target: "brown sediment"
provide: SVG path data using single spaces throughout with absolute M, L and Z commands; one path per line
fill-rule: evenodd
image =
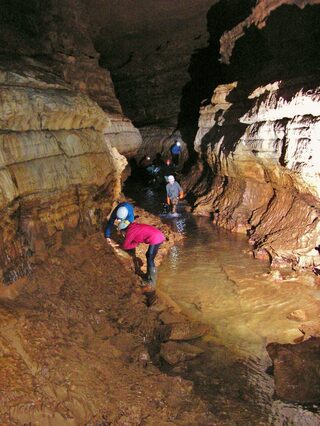
M 35 264 L 33 274 L 0 298 L 0 319 L 1 323 L 0 340 L 0 424 L 20 425 L 24 424 L 59 425 L 146 425 L 160 424 L 203 425 L 224 424 L 217 423 L 207 404 L 194 394 L 192 383 L 179 377 L 171 377 L 161 372 L 149 358 L 159 345 L 159 312 L 145 305 L 143 296 L 137 292 L 141 280 L 131 269 L 131 258 L 117 256 L 100 233 L 85 237 L 78 235 L 65 247 L 50 255 L 46 260 L 39 259 Z M 167 225 L 160 225 L 160 220 L 145 213 L 142 221 L 160 226 L 168 239 L 163 245 L 160 256 L 166 252 L 176 237 Z M 140 247 L 138 257 L 142 254 L 145 248 Z

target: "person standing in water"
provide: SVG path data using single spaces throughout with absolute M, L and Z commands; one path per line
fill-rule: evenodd
M 166 186 L 167 200 L 167 204 L 171 207 L 172 213 L 176 213 L 177 206 L 180 198 L 181 200 L 184 196 L 183 190 L 179 184 L 175 179 L 173 175 L 169 175 L 171 176 L 168 176 L 168 183 Z
M 165 240 L 165 236 L 160 230 L 153 226 L 145 224 L 135 223 L 131 223 L 125 219 L 118 224 L 118 230 L 124 233 L 125 239 L 120 247 L 124 250 L 134 250 L 141 242 L 149 245 L 146 255 L 147 265 L 147 276 L 148 284 L 155 290 L 157 274 L 157 270 L 155 264 L 155 258 L 161 245 Z
M 111 215 L 106 226 L 104 233 L 105 238 L 110 245 L 111 241 L 111 237 L 112 227 L 115 221 L 127 220 L 130 224 L 133 222 L 135 217 L 134 214 L 134 209 L 133 205 L 127 202 L 123 202 L 118 204 L 116 208 L 113 210 Z

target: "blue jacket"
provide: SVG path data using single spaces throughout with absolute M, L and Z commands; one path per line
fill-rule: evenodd
M 170 149 L 170 150 L 173 155 L 177 155 L 181 153 L 181 146 L 180 146 L 175 143 Z
M 125 219 L 129 221 L 131 224 L 134 220 L 134 208 L 132 204 L 125 202 L 123 202 L 118 204 L 118 205 L 113 211 L 110 217 L 106 227 L 104 233 L 105 238 L 110 238 L 112 229 L 112 227 L 117 217 L 117 210 L 121 207 L 126 207 L 128 210 L 128 214 L 126 218 Z

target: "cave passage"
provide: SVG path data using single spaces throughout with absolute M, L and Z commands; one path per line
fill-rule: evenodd
M 250 247 L 245 236 L 231 233 L 213 225 L 208 217 L 197 217 L 186 213 L 183 201 L 179 208 L 179 218 L 170 218 L 164 211 L 165 192 L 163 187 L 144 186 L 129 179 L 125 189 L 126 195 L 134 199 L 137 204 L 155 214 L 161 215 L 163 221 L 185 236 L 184 240 L 171 248 L 168 256 L 159 267 L 158 288 L 172 298 L 190 318 L 209 324 L 211 331 L 210 345 L 212 349 L 205 364 L 195 360 L 187 372 L 177 371 L 197 384 L 199 393 L 215 407 L 222 411 L 229 408 L 222 402 L 233 400 L 236 406 L 233 410 L 233 421 L 242 423 L 245 419 L 243 415 L 243 409 L 247 412 L 249 425 L 253 416 L 272 419 L 272 424 L 283 424 L 284 419 L 289 422 L 294 418 L 308 419 L 309 424 L 320 424 L 320 407 L 313 407 L 312 411 L 305 407 L 280 401 L 273 398 L 274 387 L 272 375 L 266 372 L 271 368 L 271 361 L 266 350 L 267 343 L 274 342 L 292 343 L 301 337 L 297 322 L 288 318 L 292 312 L 299 310 L 311 313 L 320 297 L 320 290 L 307 285 L 300 276 L 294 279 L 289 275 L 280 280 L 276 273 L 272 272 L 267 261 L 255 259 L 250 255 Z M 207 386 L 208 377 L 215 378 L 213 385 Z

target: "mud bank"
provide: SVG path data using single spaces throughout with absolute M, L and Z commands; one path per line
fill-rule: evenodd
M 161 372 L 152 361 L 148 355 L 159 348 L 159 327 L 163 326 L 157 311 L 145 306 L 143 296 L 136 291 L 141 279 L 130 268 L 131 260 L 126 257 L 118 257 L 100 233 L 88 237 L 78 236 L 64 248 L 45 259 L 35 260 L 33 275 L 9 287 L 2 292 L 0 302 L 0 319 L 1 323 L 0 340 L 0 425 L 147 425 L 160 424 L 203 425 L 224 424 L 217 422 L 205 403 L 194 393 L 192 383 L 179 377 L 171 377 Z M 160 225 L 168 237 L 162 251 L 162 256 L 173 241 L 174 235 L 166 225 Z M 150 222 L 159 224 L 159 219 L 155 218 Z

